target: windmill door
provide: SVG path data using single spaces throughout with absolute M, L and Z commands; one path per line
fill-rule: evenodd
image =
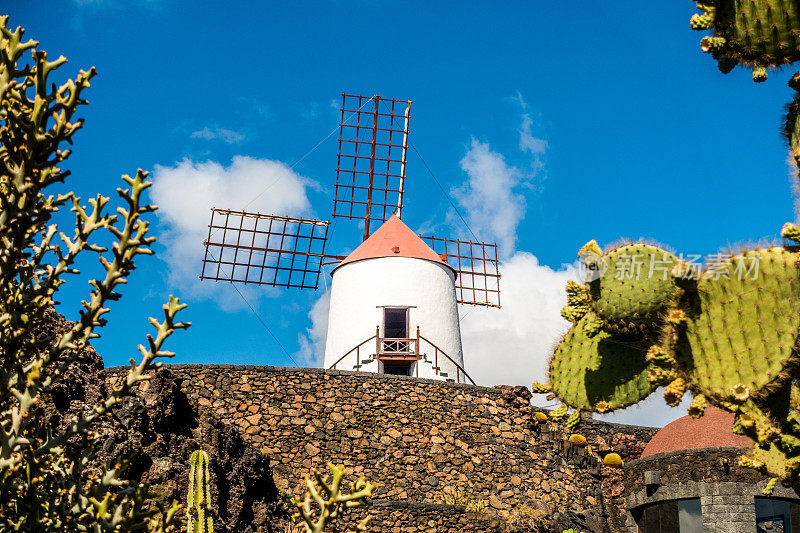
M 409 308 L 400 308 L 384 307 L 383 312 L 383 337 L 381 341 L 381 354 L 384 365 L 384 373 L 410 375 L 411 365 L 407 358 L 412 350 L 411 341 L 409 337 Z
M 384 337 L 387 339 L 408 339 L 408 308 L 387 308 L 384 308 Z

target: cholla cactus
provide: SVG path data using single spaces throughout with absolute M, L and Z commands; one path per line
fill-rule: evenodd
M 314 481 L 306 475 L 305 482 L 308 489 L 302 501 L 296 498 L 291 499 L 296 508 L 295 518 L 301 520 L 305 533 L 323 533 L 327 524 L 345 514 L 348 509 L 360 505 L 361 501 L 371 496 L 372 491 L 378 486 L 367 481 L 362 477 L 356 482 L 350 484 L 350 490 L 348 494 L 343 493 L 341 485 L 345 474 L 344 467 L 328 463 L 327 467 L 330 472 L 330 476 L 321 474 L 316 468 L 312 470 Z M 368 516 L 355 525 L 356 531 L 367 531 L 367 525 L 372 517 Z
M 665 386 L 664 397 L 669 405 L 678 405 L 687 390 L 696 396 L 688 410 L 693 417 L 701 416 L 708 402 L 736 414 L 734 431 L 749 436 L 755 445 L 742 462 L 790 485 L 800 478 L 800 390 L 794 383 L 800 374 L 800 247 L 794 245 L 783 247 L 753 248 L 734 254 L 723 254 L 699 272 L 657 248 L 638 246 L 644 257 L 665 257 L 666 277 L 654 271 L 625 280 L 613 279 L 620 275 L 612 255 L 632 244 L 593 258 L 595 263 L 604 263 L 605 277 L 589 280 L 584 286 L 589 298 L 588 305 L 573 296 L 583 292 L 573 281 L 568 286 L 568 302 L 577 303 L 573 314 L 582 314 L 555 350 L 550 363 L 550 384 L 535 384 L 537 391 L 551 390 L 567 407 L 602 413 L 635 403 L 645 398 L 657 386 Z M 784 237 L 793 241 L 800 240 L 800 229 L 789 223 L 781 230 Z M 608 295 L 624 290 L 626 296 Z
M 190 460 L 190 478 L 187 501 L 187 533 L 213 533 L 213 520 L 210 505 L 211 501 L 210 490 L 210 482 L 208 468 L 209 457 L 203 450 L 198 450 L 192 453 Z
M 76 415 L 63 430 L 53 429 L 43 415 L 42 401 L 106 323 L 107 303 L 119 298 L 118 287 L 126 282 L 137 255 L 148 254 L 155 238 L 148 236 L 148 222 L 141 218 L 157 208 L 143 202 L 143 193 L 150 185 L 145 172 L 139 171 L 135 177 L 122 176 L 128 188 L 116 190 L 125 205 L 112 215 L 106 211 L 110 199 L 99 195 L 84 204 L 72 192 L 55 196 L 46 193 L 47 187 L 64 180 L 70 173 L 60 168 L 72 152 L 61 145 L 70 143 L 84 121 L 74 116 L 95 73 L 93 68 L 59 85 L 50 77 L 66 60 L 63 56 L 50 62 L 35 40 L 23 40 L 23 29 L 9 30 L 6 16 L 0 18 L 0 531 L 131 531 L 171 529 L 178 506 L 159 513 L 150 502 L 146 485 L 131 486 L 119 478 L 126 462 L 122 460 L 110 470 L 98 471 L 90 463 L 96 438 L 92 425 L 110 412 L 137 384 L 148 378 L 146 372 L 156 358 L 172 356 L 161 347 L 174 330 L 190 325 L 175 321 L 176 313 L 186 306 L 173 297 L 164 307 L 164 322 L 150 318 L 157 335 L 147 337 L 147 347 L 140 346 L 141 362 L 133 361 L 125 382 L 89 411 Z M 75 324 L 66 332 L 44 335 L 48 324 L 45 314 L 54 306 L 56 293 L 68 274 L 79 273 L 74 265 L 82 251 L 97 255 L 104 274 L 90 282 L 91 291 Z M 60 232 L 50 219 L 53 213 L 66 206 L 75 214 L 75 232 Z M 110 251 L 96 242 L 101 234 L 115 239 Z M 30 65 L 22 61 L 25 53 L 32 54 Z
M 718 62 L 719 69 L 725 73 L 729 72 L 738 64 L 752 69 L 754 82 L 766 81 L 767 69 L 791 63 L 800 59 L 800 4 L 795 0 L 701 0 L 696 3 L 701 13 L 693 15 L 690 22 L 692 28 L 699 31 L 713 30 L 712 35 L 703 37 L 701 41 L 701 51 L 711 54 Z

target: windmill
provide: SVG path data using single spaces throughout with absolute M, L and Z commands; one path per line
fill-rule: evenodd
M 456 303 L 500 308 L 500 278 L 496 244 L 415 234 L 402 222 L 411 101 L 343 94 L 339 132 L 333 217 L 358 221 L 364 226 L 362 244 L 347 256 L 330 254 L 326 250 L 330 221 L 212 208 L 200 279 L 317 290 L 324 265 L 333 264 L 329 324 L 325 358 L 325 367 L 422 376 L 455 381 L 472 380 L 464 369 Z

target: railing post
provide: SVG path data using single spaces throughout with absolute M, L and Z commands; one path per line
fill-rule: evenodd
M 419 358 L 421 350 L 420 349 L 420 331 L 419 326 L 417 326 L 416 331 L 416 341 L 415 356 Z
M 456 365 L 457 379 L 457 383 L 460 383 L 460 378 L 459 374 L 460 374 L 458 365 L 457 367 Z
M 434 365 L 436 373 L 436 375 L 439 375 L 438 355 L 438 347 L 435 347 L 435 361 Z
M 381 351 L 380 326 L 376 326 L 376 358 L 380 355 Z
M 360 346 L 359 344 L 356 348 L 357 363 L 356 364 L 356 371 L 359 371 L 360 369 L 361 364 L 360 353 Z

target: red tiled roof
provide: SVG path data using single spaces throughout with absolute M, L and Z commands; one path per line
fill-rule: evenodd
M 336 268 L 351 262 L 374 258 L 387 257 L 403 257 L 423 259 L 443 264 L 452 269 L 439 255 L 394 214 L 358 247 L 343 260 Z
M 687 450 L 711 447 L 749 446 L 752 441 L 747 437 L 732 433 L 732 426 L 734 418 L 733 414 L 712 406 L 708 405 L 703 416 L 698 419 L 685 416 L 668 424 L 657 433 L 646 446 L 641 456 L 642 457 L 664 452 Z

